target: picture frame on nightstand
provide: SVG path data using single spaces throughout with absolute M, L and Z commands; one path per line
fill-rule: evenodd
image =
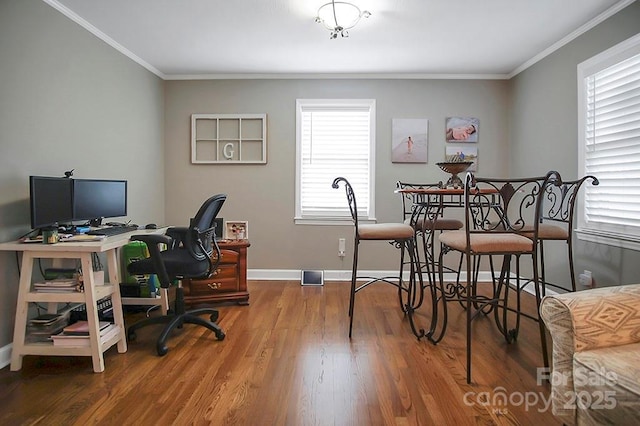
M 248 221 L 226 221 L 224 228 L 225 232 L 223 237 L 228 240 L 241 240 L 248 239 Z

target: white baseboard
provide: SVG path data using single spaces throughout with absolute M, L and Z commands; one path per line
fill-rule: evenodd
M 251 269 L 247 271 L 247 276 L 248 280 L 267 281 L 285 280 L 288 281 L 299 281 L 301 278 L 301 270 L 284 270 L 262 269 Z M 351 278 L 351 270 L 324 270 L 324 281 L 342 281 L 349 282 Z M 358 275 L 373 277 L 385 277 L 397 275 L 397 271 L 361 270 Z M 480 271 L 477 279 L 481 282 L 490 282 L 492 278 L 491 271 Z M 523 289 L 526 293 L 535 294 L 533 284 L 529 283 Z M 455 280 L 455 273 L 445 273 L 443 278 L 447 281 L 451 281 Z M 555 295 L 559 293 L 547 287 L 546 294 L 551 295 Z M 462 271 L 460 278 L 462 281 L 466 280 L 466 271 Z M 408 272 L 405 271 L 403 278 L 408 280 Z
M 4 368 L 5 367 L 10 364 L 12 346 L 11 342 L 0 349 L 0 369 Z
M 301 270 L 284 270 L 262 269 L 251 269 L 247 271 L 247 279 L 252 280 L 262 280 L 267 281 L 280 280 L 295 281 L 301 279 Z M 324 270 L 324 281 L 350 281 L 351 277 L 351 270 Z M 391 271 L 375 270 L 359 270 L 359 276 L 382 277 L 395 276 L 399 272 L 396 270 Z M 490 271 L 479 272 L 479 281 L 489 281 L 491 277 Z M 455 274 L 451 273 L 444 273 L 444 279 L 449 281 L 455 279 Z M 409 272 L 405 271 L 403 279 L 408 279 Z M 461 279 L 466 279 L 466 272 L 461 273 Z

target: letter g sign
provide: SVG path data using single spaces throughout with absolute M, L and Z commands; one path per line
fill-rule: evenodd
M 223 148 L 223 153 L 224 157 L 228 160 L 233 160 L 234 151 L 233 146 L 234 145 L 230 142 L 226 144 L 225 144 Z

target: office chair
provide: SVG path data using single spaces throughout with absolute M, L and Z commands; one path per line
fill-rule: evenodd
M 359 224 L 356 198 L 352 187 L 345 177 L 336 177 L 331 185 L 335 189 L 339 189 L 340 182 L 344 183 L 346 194 L 351 216 L 355 227 L 354 238 L 354 251 L 352 269 L 349 311 L 349 339 L 352 335 L 354 311 L 355 294 L 369 285 L 378 282 L 385 282 L 397 287 L 401 306 L 404 311 L 408 314 L 412 330 L 416 336 L 422 337 L 424 330 L 416 330 L 412 317 L 413 312 L 422 302 L 422 283 L 421 274 L 418 274 L 420 281 L 419 287 L 415 282 L 414 270 L 416 263 L 416 253 L 414 239 L 414 230 L 410 225 L 403 223 L 391 223 Z M 411 270 L 410 281 L 408 285 L 404 285 L 402 276 L 403 268 L 402 259 L 398 276 L 381 278 L 358 276 L 358 254 L 360 242 L 364 240 L 375 241 L 388 241 L 403 249 L 401 253 L 406 249 L 411 261 Z M 357 279 L 366 279 L 365 283 L 357 286 Z
M 220 257 L 220 251 L 214 239 L 215 219 L 226 199 L 226 194 L 218 194 L 206 200 L 192 219 L 188 228 L 182 227 L 169 228 L 165 234 L 147 234 L 131 236 L 132 240 L 146 242 L 151 257 L 130 263 L 127 268 L 130 274 L 156 274 L 163 289 L 168 288 L 173 281 L 183 278 L 201 278 L 209 276 L 217 267 Z M 168 350 L 166 343 L 170 333 L 175 328 L 181 328 L 184 322 L 203 326 L 214 332 L 217 340 L 224 340 L 225 334 L 216 323 L 219 311 L 209 308 L 203 308 L 185 311 L 184 291 L 180 282 L 176 291 L 174 311 L 166 315 L 144 319 L 135 323 L 128 328 L 127 336 L 129 340 L 135 340 L 135 330 L 153 324 L 166 324 L 157 341 L 157 352 L 159 356 L 165 355 Z M 209 321 L 198 316 L 203 314 L 209 314 Z M 167 249 L 163 251 L 160 250 L 161 245 L 166 245 Z M 212 262 L 212 256 L 214 249 L 216 253 Z

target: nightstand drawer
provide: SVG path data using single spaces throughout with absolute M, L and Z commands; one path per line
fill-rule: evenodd
M 211 275 L 207 280 L 218 279 L 229 278 L 233 278 L 238 276 L 237 265 L 235 264 L 219 264 L 215 271 Z
M 221 279 L 212 278 L 204 280 L 191 280 L 189 286 L 190 286 L 189 297 L 207 296 L 218 292 L 233 291 L 238 291 L 238 282 L 237 277 L 231 277 L 229 278 L 219 278 Z
M 221 254 L 221 258 L 220 263 L 223 264 L 237 264 L 238 262 L 239 257 L 239 253 L 235 251 L 231 250 L 220 249 Z M 215 263 L 215 253 L 214 251 L 214 256 L 212 256 L 212 259 Z

